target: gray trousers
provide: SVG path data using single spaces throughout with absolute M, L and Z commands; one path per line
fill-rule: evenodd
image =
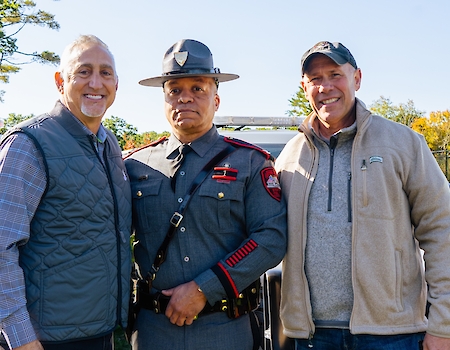
M 152 311 L 142 309 L 139 314 L 136 323 L 136 329 L 133 334 L 131 341 L 132 349 L 135 350 L 200 350 L 252 350 L 253 346 L 253 338 L 249 315 L 244 315 L 237 319 L 229 319 L 225 313 L 220 312 L 198 317 L 192 325 L 181 327 L 171 324 L 166 315 L 156 314 Z

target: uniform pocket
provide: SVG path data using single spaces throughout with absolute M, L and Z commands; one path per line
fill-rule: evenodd
M 203 216 L 202 225 L 207 231 L 220 233 L 231 232 L 233 229 L 232 212 L 239 212 L 242 218 L 242 212 L 244 209 L 244 184 L 237 181 L 231 183 L 209 182 L 204 183 L 199 190 L 199 195 L 201 199 L 201 204 Z
M 150 229 L 154 230 L 161 226 L 157 223 L 161 221 L 159 210 L 155 210 L 158 205 L 159 201 L 157 197 L 160 193 L 162 184 L 162 179 L 152 180 L 139 182 L 132 184 L 133 216 L 134 216 L 133 221 L 138 223 L 140 231 L 147 231 Z M 167 217 L 165 221 L 169 221 Z

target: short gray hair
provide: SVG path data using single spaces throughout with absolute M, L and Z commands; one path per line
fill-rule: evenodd
M 80 35 L 77 39 L 68 45 L 64 50 L 61 56 L 59 68 L 58 70 L 61 74 L 64 80 L 66 79 L 67 71 L 71 64 L 73 60 L 72 54 L 77 50 L 78 50 L 82 47 L 89 47 L 97 45 L 105 49 L 110 55 L 112 59 L 114 67 L 113 67 L 115 72 L 115 62 L 114 57 L 109 48 L 104 42 L 94 35 Z

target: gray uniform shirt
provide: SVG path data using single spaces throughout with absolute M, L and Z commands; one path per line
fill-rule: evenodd
M 227 296 L 226 289 L 230 288 L 238 292 L 242 290 L 269 268 L 277 265 L 284 256 L 286 248 L 286 213 L 284 201 L 280 200 L 279 184 L 271 161 L 262 152 L 251 148 L 238 146 L 234 152 L 216 166 L 229 169 L 229 177 L 221 176 L 222 170 L 212 171 L 194 195 L 189 205 L 184 218 L 169 246 L 166 260 L 161 266 L 153 285 L 157 289 L 167 289 L 194 280 L 201 288 L 211 305 Z M 230 144 L 213 127 L 208 133 L 190 144 L 193 151 L 187 154 L 184 162 L 178 172 L 175 191 L 171 188 L 169 175 L 170 159 L 175 157 L 181 143 L 175 136 L 134 153 L 125 161 L 132 185 L 134 228 L 138 243 L 135 248 L 135 257 L 141 275 L 145 276 L 151 268 L 157 250 L 165 237 L 171 216 L 178 208 L 191 183 L 206 163 Z M 230 349 L 245 349 L 251 338 L 250 327 L 247 317 L 235 320 L 228 319 L 225 313 L 220 313 L 202 316 L 190 326 L 180 327 L 172 325 L 164 315 L 144 312 L 138 321 L 138 328 L 150 329 L 152 346 L 167 348 L 173 343 L 176 349 L 201 348 Z M 210 268 L 220 266 L 226 277 L 225 286 Z

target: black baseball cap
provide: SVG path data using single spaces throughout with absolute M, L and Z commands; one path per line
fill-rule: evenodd
M 314 46 L 304 53 L 301 60 L 302 74 L 304 74 L 306 64 L 310 57 L 315 54 L 323 54 L 327 56 L 333 60 L 336 64 L 341 65 L 349 63 L 356 69 L 358 68 L 355 60 L 353 56 L 349 50 L 342 44 L 338 42 L 321 41 L 314 45 Z

